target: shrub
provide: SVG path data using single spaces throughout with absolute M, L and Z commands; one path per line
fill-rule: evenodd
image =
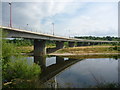
M 10 57 L 16 54 L 17 53 L 14 45 L 6 42 L 6 41 L 3 40 L 2 43 L 2 53 L 3 63 L 7 63 L 9 61 Z
M 3 75 L 4 79 L 9 80 L 16 78 L 25 79 L 31 79 L 37 77 L 40 73 L 41 71 L 40 66 L 34 63 L 32 65 L 28 65 L 28 64 L 26 60 L 17 60 L 13 62 L 9 62 L 8 64 L 4 65 Z

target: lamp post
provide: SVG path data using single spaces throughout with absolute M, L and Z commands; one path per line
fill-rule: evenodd
M 52 30 L 53 28 L 53 36 L 54 34 L 54 23 L 52 23 L 53 27 Z
M 12 29 L 12 8 L 11 7 L 12 3 L 11 2 L 9 3 L 10 9 L 10 26 Z

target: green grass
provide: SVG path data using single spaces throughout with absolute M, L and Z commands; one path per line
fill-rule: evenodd
M 61 49 L 56 52 L 57 53 L 72 53 L 76 54 L 89 53 L 118 53 L 118 52 L 120 49 L 120 47 L 114 46 L 87 46 L 83 47 L 79 47 L 67 48 Z
M 21 53 L 31 53 L 34 49 L 34 47 L 32 46 L 16 46 L 17 51 Z

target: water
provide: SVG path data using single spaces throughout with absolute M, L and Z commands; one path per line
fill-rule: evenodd
M 99 59 L 87 59 L 79 62 L 75 64 L 69 68 L 58 75 L 56 76 L 57 82 L 61 85 L 59 86 L 66 87 L 83 87 L 81 88 L 86 87 L 93 86 L 101 83 L 108 82 L 118 82 L 118 66 L 117 61 L 113 59 L 111 60 L 108 58 L 105 59 L 103 58 Z
M 59 87 L 61 88 L 65 88 L 69 87 L 70 88 L 74 87 L 75 88 L 85 88 L 97 85 L 101 83 L 109 83 L 118 82 L 118 61 L 117 59 L 109 58 L 100 58 L 86 59 L 80 60 L 82 59 L 73 59 L 57 57 L 33 57 L 29 57 L 28 60 L 29 64 L 31 60 L 31 62 L 34 62 L 40 65 L 42 69 L 42 72 L 40 80 L 44 83 L 45 87 L 51 87 L 55 88 Z

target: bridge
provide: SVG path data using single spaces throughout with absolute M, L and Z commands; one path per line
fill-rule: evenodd
M 56 43 L 56 48 L 52 49 L 49 49 L 47 50 L 48 52 L 53 51 L 60 49 L 62 49 L 64 46 L 64 42 L 68 42 L 68 46 L 71 47 L 75 47 L 75 43 L 77 43 L 76 47 L 77 46 L 83 46 L 96 45 L 100 43 L 118 43 L 118 41 L 108 41 L 94 40 L 78 39 L 74 38 L 70 38 L 66 37 L 58 36 L 47 34 L 40 33 L 36 32 L 32 32 L 32 31 L 25 30 L 14 28 L 2 26 L 0 26 L 0 27 L 3 31 L 7 32 L 7 37 L 10 38 L 20 38 L 33 39 L 34 41 L 34 56 L 41 56 L 46 54 L 46 50 L 45 45 L 46 47 L 46 41 L 50 40 L 51 41 L 55 41 Z M 83 43 L 84 41 L 84 45 Z

